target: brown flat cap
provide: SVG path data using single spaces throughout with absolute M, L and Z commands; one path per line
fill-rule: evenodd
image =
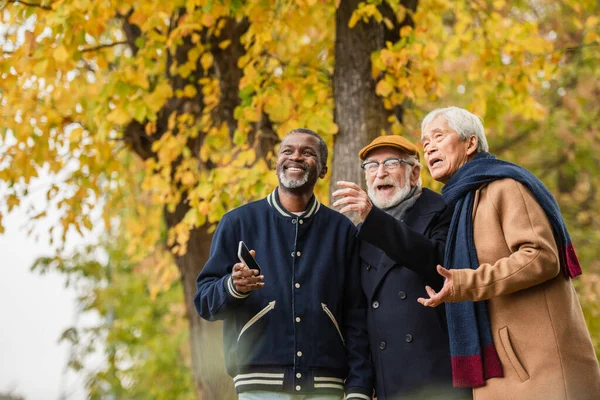
M 361 160 L 365 160 L 367 153 L 376 148 L 383 147 L 391 147 L 396 148 L 410 155 L 413 155 L 419 158 L 418 150 L 416 146 L 404 137 L 397 135 L 386 135 L 375 138 L 372 142 L 362 149 L 360 151 L 358 155 Z

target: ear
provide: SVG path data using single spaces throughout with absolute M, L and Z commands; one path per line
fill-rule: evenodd
M 478 144 L 478 140 L 477 136 L 473 135 L 467 139 L 467 155 L 469 156 L 473 155 L 477 152 Z
M 415 164 L 412 168 L 412 169 L 410 177 L 410 181 L 411 187 L 416 185 L 420 177 L 421 167 L 421 165 L 419 164 Z
M 325 165 L 321 167 L 321 172 L 320 170 L 319 178 L 322 179 L 324 178 L 328 170 L 327 166 Z

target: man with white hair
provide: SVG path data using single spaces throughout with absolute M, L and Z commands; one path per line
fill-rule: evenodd
M 419 156 L 416 146 L 402 136 L 388 135 L 377 138 L 359 152 L 365 174 L 367 193 L 354 183 L 341 181 L 336 184 L 341 188 L 332 194 L 339 200 L 333 202 L 333 207 L 341 207 L 340 212 L 356 211 L 361 219 L 358 236 L 362 241 L 360 249 L 362 288 L 369 302 L 368 315 L 368 332 L 376 378 L 376 391 L 378 400 L 402 398 L 429 398 L 439 396 L 444 399 L 461 397 L 470 393 L 452 388 L 452 378 L 448 335 L 444 309 L 425 309 L 425 311 L 438 310 L 426 313 L 416 300 L 425 294 L 423 283 L 428 281 L 427 286 L 442 288 L 443 282 L 435 268 L 443 259 L 447 233 L 452 214 L 440 195 L 421 187 Z

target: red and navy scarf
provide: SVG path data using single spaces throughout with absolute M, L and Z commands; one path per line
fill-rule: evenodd
M 450 207 L 454 206 L 454 212 L 447 239 L 445 254 L 445 268 L 452 269 L 468 268 L 477 269 L 479 264 L 474 243 L 472 214 L 476 190 L 485 184 L 499 179 L 510 178 L 520 182 L 528 188 L 545 212 L 552 226 L 560 257 L 561 268 L 567 277 L 573 278 L 580 275 L 582 271 L 557 202 L 542 182 L 527 170 L 514 164 L 497 159 L 489 153 L 482 152 L 461 167 L 446 184 L 442 191 L 443 198 Z M 488 314 L 486 301 L 473 302 L 468 301 L 453 303 L 446 303 L 446 309 L 449 332 L 454 387 L 478 387 L 484 385 L 486 379 L 503 376 L 503 370 L 493 342 Z

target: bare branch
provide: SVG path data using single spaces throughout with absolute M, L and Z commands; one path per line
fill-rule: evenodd
M 583 44 L 578 46 L 568 47 L 563 50 L 557 50 L 559 51 L 563 51 L 567 53 L 574 52 L 578 51 L 584 48 L 591 47 L 595 47 L 600 45 L 600 43 L 590 43 L 586 44 Z
M 133 14 L 134 10 L 132 9 L 125 15 L 117 12 L 117 17 L 123 20 L 123 30 L 127 38 L 127 43 L 132 51 L 133 55 L 136 56 L 139 50 L 138 46 L 135 43 L 138 37 L 140 37 L 142 33 L 140 28 L 134 24 L 129 21 L 129 17 Z
M 125 44 L 129 44 L 129 42 L 127 41 L 119 41 L 121 42 L 116 42 L 105 44 L 100 45 L 93 47 L 85 48 L 80 50 L 82 53 L 87 52 L 89 52 L 112 47 Z
M 50 6 L 37 3 L 30 3 L 25 1 L 17 0 L 7 0 L 8 3 L 21 4 L 30 7 L 35 7 L 51 11 L 52 9 L 52 7 Z

